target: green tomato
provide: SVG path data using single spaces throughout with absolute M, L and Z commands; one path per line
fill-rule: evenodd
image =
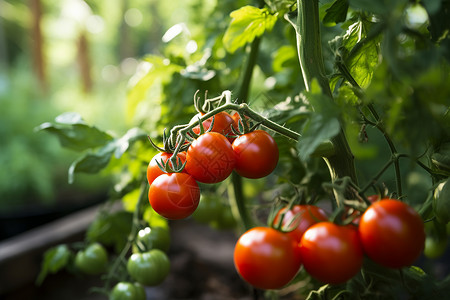
M 148 286 L 154 286 L 162 283 L 169 273 L 170 269 L 170 262 L 168 256 L 162 251 L 158 249 L 154 249 L 147 252 L 141 253 L 136 253 L 132 254 L 127 263 L 127 270 L 129 274 L 133 279 L 142 284 Z
M 138 232 L 135 242 L 133 245 L 133 253 L 146 252 L 153 249 L 158 249 L 167 252 L 170 246 L 170 236 L 169 229 L 164 227 L 155 227 L 151 228 L 147 227 Z
M 441 257 L 445 252 L 447 247 L 447 239 L 442 239 L 431 237 L 427 237 L 425 241 L 424 255 L 429 258 L 433 259 Z
M 108 260 L 108 255 L 106 250 L 100 243 L 94 243 L 89 245 L 86 249 L 78 251 L 75 258 L 75 267 L 84 273 L 88 274 L 93 275 L 99 274 L 105 271 L 107 266 Z
M 203 195 L 202 193 L 199 204 L 192 216 L 197 222 L 201 223 L 206 224 L 219 218 L 221 214 L 222 206 L 219 199 L 215 196 L 211 195 Z
M 109 296 L 109 300 L 145 300 L 146 298 L 145 290 L 143 286 L 138 283 L 122 282 L 118 282 L 114 287 L 111 292 Z

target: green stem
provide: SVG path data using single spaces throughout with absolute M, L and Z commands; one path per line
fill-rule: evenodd
M 298 55 L 301 69 L 305 85 L 307 91 L 311 91 L 311 83 L 316 79 L 323 93 L 328 96 L 330 102 L 334 100 L 330 88 L 328 79 L 325 73 L 322 52 L 322 44 L 320 32 L 320 24 L 318 0 L 298 0 L 297 3 L 298 10 L 297 23 L 293 24 L 296 30 Z M 334 155 L 324 158 L 329 168 L 332 181 L 349 175 L 353 182 L 357 183 L 357 178 L 354 163 L 354 158 L 345 136 L 342 126 L 340 132 L 331 141 L 334 147 Z

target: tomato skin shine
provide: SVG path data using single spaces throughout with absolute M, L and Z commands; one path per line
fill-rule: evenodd
M 272 228 L 266 227 L 255 227 L 244 233 L 239 239 L 236 244 L 234 252 L 234 262 L 236 269 L 241 277 L 248 283 L 257 288 L 264 289 L 277 289 L 281 288 L 290 282 L 297 273 L 301 265 L 301 260 L 298 243 L 288 235 Z
M 398 200 L 386 198 L 372 204 L 364 213 L 361 218 L 359 225 L 359 234 L 365 253 L 375 262 L 381 265 L 392 268 L 400 268 L 411 265 L 419 256 L 424 248 L 425 238 L 425 233 L 424 224 L 420 216 L 412 207 L 405 203 Z
M 148 196 L 150 204 L 157 213 L 168 219 L 182 219 L 191 215 L 197 207 L 200 199 L 200 190 L 196 181 L 189 174 L 183 173 L 165 173 L 154 180 L 149 189 Z
M 236 163 L 236 157 L 230 144 L 226 137 L 216 132 L 207 132 L 196 139 L 189 147 L 187 151 L 186 160 L 185 171 L 193 176 L 195 180 L 204 183 L 217 183 L 226 179 L 232 172 Z
M 322 282 L 332 284 L 338 284 L 343 283 L 350 279 L 360 271 L 363 261 L 363 251 L 356 227 L 352 225 L 342 226 L 329 222 L 322 222 L 314 225 L 305 232 L 301 240 L 300 247 L 300 251 L 305 269 L 310 275 Z
M 277 165 L 279 157 L 279 152 L 278 147 L 275 141 L 266 131 L 260 130 L 256 130 L 240 136 L 235 139 L 232 145 L 233 150 L 236 154 L 236 172 L 243 177 L 256 179 L 264 177 L 270 174 L 274 170 Z

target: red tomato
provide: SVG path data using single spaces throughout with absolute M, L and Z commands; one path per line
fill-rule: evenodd
M 186 162 L 185 171 L 193 176 L 195 180 L 204 183 L 215 183 L 223 181 L 230 175 L 234 168 L 236 162 L 236 158 L 230 143 L 223 135 L 215 132 L 209 132 L 200 136 L 189 146 L 186 157 Z
M 279 152 L 278 147 L 274 139 L 266 132 L 262 130 L 257 130 L 245 134 L 236 138 L 232 145 L 233 150 L 236 154 L 236 172 L 243 177 L 252 178 L 261 178 L 270 174 L 275 168 L 278 162 L 279 156 Z
M 150 185 L 152 184 L 152 183 L 156 178 L 164 173 L 159 167 L 156 162 L 161 162 L 163 159 L 164 163 L 173 155 L 170 153 L 164 152 L 160 152 L 153 157 L 149 163 L 148 167 L 147 168 L 147 178 Z M 185 152 L 181 152 L 176 156 L 181 159 L 181 163 L 184 163 L 186 159 L 186 154 Z M 171 162 L 169 166 L 172 166 Z
M 368 257 L 377 263 L 384 266 L 394 268 L 399 268 L 411 265 L 417 259 L 424 248 L 425 238 L 425 233 L 424 224 L 419 214 L 411 207 L 407 204 L 398 200 L 390 199 L 386 198 L 372 204 L 364 213 L 361 218 L 359 226 L 359 234 L 364 250 Z
M 363 250 L 358 235 L 357 229 L 352 225 L 346 226 L 342 226 L 329 222 L 322 222 L 314 225 L 305 232 L 301 240 L 300 246 L 300 250 L 305 270 L 313 277 L 325 283 L 336 284 L 343 283 L 350 279 L 360 271 L 363 260 Z
M 244 233 L 239 239 L 236 244 L 234 252 L 234 263 L 238 272 L 243 279 L 254 287 L 262 289 L 277 289 L 281 288 L 290 282 L 297 273 L 301 265 L 301 261 L 298 243 L 289 236 L 289 235 L 269 227 L 255 227 Z
M 218 113 L 214 116 L 214 121 L 213 128 L 210 130 L 213 132 L 217 132 L 223 135 L 229 137 L 227 136 L 232 135 L 232 132 L 231 127 L 234 121 L 230 114 L 226 112 L 223 111 Z M 203 123 L 202 123 L 205 130 L 208 130 L 211 125 L 213 118 L 213 117 L 206 119 Z M 205 114 L 201 114 L 199 113 L 193 117 L 190 122 L 197 122 L 198 124 L 198 118 Z M 197 126 L 193 128 L 194 133 L 199 134 L 200 130 L 199 126 Z
M 295 205 L 288 211 L 287 208 L 283 208 L 279 211 L 274 219 L 274 223 L 277 223 L 280 216 L 280 214 L 284 213 L 282 224 L 283 226 L 287 226 L 288 234 L 292 236 L 296 240 L 300 242 L 301 238 L 306 230 L 314 224 L 328 220 L 326 213 L 320 208 L 316 206 L 312 205 Z
M 350 208 L 346 208 L 346 214 L 349 216 L 354 217 L 354 219 L 352 221 L 353 224 L 357 225 L 359 224 L 362 212 L 358 210 L 352 209 L 352 212 L 349 214 L 348 215 L 349 209 Z M 366 197 L 368 199 L 370 203 L 373 203 L 379 200 L 379 195 L 371 195 Z
M 159 214 L 168 219 L 182 219 L 188 217 L 194 212 L 198 205 L 200 197 L 200 190 L 197 183 L 190 174 L 183 173 L 165 173 L 156 178 L 150 187 L 148 194 L 149 201 L 153 209 Z

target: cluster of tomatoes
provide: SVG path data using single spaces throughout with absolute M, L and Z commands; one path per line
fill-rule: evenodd
M 147 179 L 150 185 L 148 196 L 150 204 L 155 211 L 167 219 L 182 219 L 191 215 L 197 208 L 200 198 L 200 190 L 197 182 L 210 184 L 224 181 L 234 170 L 243 177 L 252 178 L 261 178 L 266 176 L 274 170 L 277 164 L 279 155 L 278 147 L 275 141 L 265 130 L 254 130 L 238 136 L 233 134 L 232 127 L 238 128 L 240 117 L 237 113 L 232 116 L 226 112 L 219 112 L 212 118 L 206 120 L 201 124 L 207 131 L 202 134 L 199 126 L 193 128 L 193 133 L 200 134 L 189 146 L 186 152 L 178 152 L 176 160 L 185 165 L 181 172 L 164 172 L 159 165 L 170 165 L 169 159 L 174 155 L 166 152 L 160 152 L 151 159 L 147 169 Z
M 339 225 L 328 221 L 328 217 L 322 209 L 316 206 L 308 205 L 296 205 L 289 209 L 285 208 L 281 209 L 274 219 L 274 224 L 282 224 L 286 231 L 282 231 L 269 227 L 256 227 L 249 230 L 242 235 L 237 242 L 234 252 L 234 261 L 236 269 L 242 278 L 255 287 L 263 289 L 278 289 L 284 287 L 296 276 L 302 265 L 311 276 L 324 283 L 335 284 L 344 283 L 356 275 L 362 267 L 364 255 L 381 266 L 392 268 L 400 268 L 411 265 L 418 257 L 424 248 L 425 237 L 424 224 L 419 214 L 410 206 L 398 200 L 386 198 L 372 203 L 362 215 L 349 225 Z

